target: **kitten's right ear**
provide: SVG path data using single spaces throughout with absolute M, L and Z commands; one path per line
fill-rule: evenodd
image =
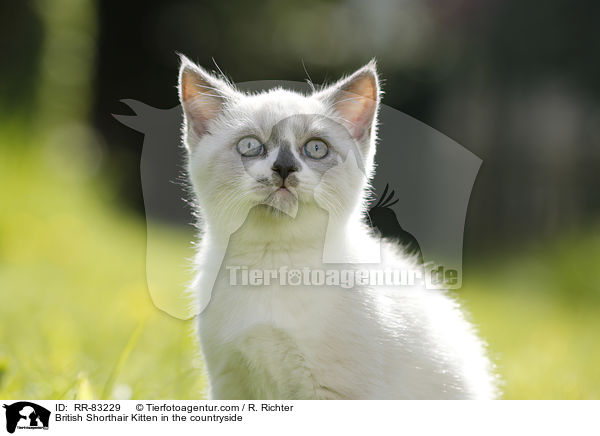
M 234 98 L 237 93 L 232 86 L 225 81 L 212 75 L 191 61 L 186 57 L 180 54 L 181 64 L 179 75 L 179 96 L 184 112 L 188 129 L 191 128 L 198 137 L 203 136 L 207 131 L 209 123 L 217 117 L 221 111 L 227 99 Z
M 362 140 L 370 136 L 377 123 L 377 115 L 381 92 L 374 58 L 367 64 L 348 77 L 342 79 L 336 83 L 314 94 L 315 96 L 328 102 L 341 117 L 355 139 Z

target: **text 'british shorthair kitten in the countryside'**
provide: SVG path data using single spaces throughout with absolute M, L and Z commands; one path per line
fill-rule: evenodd
M 454 299 L 445 292 L 419 285 L 381 286 L 358 280 L 349 289 L 330 279 L 331 270 L 356 270 L 367 268 L 408 270 L 422 267 L 414 256 L 407 255 L 397 242 L 379 239 L 364 222 L 370 178 L 374 171 L 380 86 L 374 61 L 334 84 L 303 94 L 279 88 L 252 94 L 241 93 L 231 82 L 209 73 L 183 57 L 179 79 L 179 93 L 185 116 L 183 131 L 188 158 L 187 167 L 202 232 L 194 265 L 195 279 L 191 287 L 201 307 L 197 327 L 213 399 L 489 399 L 497 397 L 495 377 L 483 345 Z M 242 273 L 259 270 L 262 281 L 249 283 Z M 279 276 L 293 270 L 302 272 L 303 277 L 288 275 L 289 284 Z M 328 272 L 327 281 L 319 280 L 317 272 Z M 364 263 L 374 253 L 378 263 Z M 309 284 L 305 276 L 318 277 Z

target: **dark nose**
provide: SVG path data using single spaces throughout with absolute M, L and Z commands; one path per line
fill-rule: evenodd
M 279 174 L 284 181 L 290 173 L 298 171 L 297 163 L 295 158 L 292 153 L 289 149 L 284 149 L 280 151 L 278 156 L 274 163 L 273 162 L 272 170 Z
M 279 174 L 284 181 L 288 175 L 293 172 L 297 172 L 297 167 L 292 165 L 293 166 L 287 165 L 280 165 L 275 163 L 272 168 L 272 170 Z

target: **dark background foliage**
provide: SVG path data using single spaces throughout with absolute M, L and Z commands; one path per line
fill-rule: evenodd
M 596 31 L 600 8 L 597 2 L 533 1 L 460 0 L 455 2 L 413 1 L 400 2 L 320 1 L 208 2 L 151 0 L 143 2 L 99 1 L 94 12 L 97 25 L 94 43 L 91 102 L 91 118 L 106 150 L 103 169 L 118 179 L 121 204 L 143 211 L 137 167 L 141 148 L 141 135 L 116 123 L 110 113 L 123 113 L 122 98 L 138 99 L 156 107 L 168 108 L 177 105 L 175 85 L 179 51 L 207 68 L 216 69 L 216 64 L 235 81 L 274 79 L 303 81 L 308 74 L 315 83 L 332 80 L 375 57 L 385 84 L 385 103 L 420 120 L 451 137 L 484 160 L 471 202 L 466 236 L 468 248 L 535 241 L 585 225 L 599 216 L 600 200 L 598 185 L 600 126 L 599 38 Z M 3 6 L 2 27 L 8 36 L 0 41 L 5 62 L 1 74 L 3 105 L 11 110 L 34 114 L 36 80 L 41 69 L 35 53 L 41 50 L 43 28 L 36 5 L 22 2 Z

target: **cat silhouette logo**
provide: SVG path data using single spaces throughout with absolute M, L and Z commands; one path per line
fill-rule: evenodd
M 6 428 L 9 433 L 14 433 L 16 429 L 48 429 L 51 412 L 45 408 L 34 403 L 25 401 L 21 401 L 8 405 L 2 405 L 6 410 Z
M 377 168 L 370 184 L 371 201 L 365 220 L 383 238 L 398 241 L 407 253 L 414 255 L 427 270 L 428 289 L 459 289 L 462 285 L 462 258 L 464 226 L 471 192 L 482 162 L 479 157 L 435 129 L 385 104 L 380 104 L 377 149 L 375 157 Z M 158 109 L 138 101 L 128 99 L 121 101 L 133 111 L 133 115 L 112 115 L 120 122 L 144 135 L 140 169 L 147 227 L 146 273 L 149 292 L 155 306 L 178 319 L 188 319 L 201 312 L 190 308 L 188 301 L 172 291 L 172 284 L 165 286 L 160 279 L 173 275 L 173 271 L 165 271 L 164 254 L 156 248 L 164 233 L 163 219 L 173 219 L 183 222 L 194 222 L 193 204 L 181 200 L 189 196 L 190 188 L 183 180 L 182 172 L 186 154 L 181 142 L 182 109 L 180 105 L 167 109 Z M 251 93 L 279 87 L 306 94 L 312 91 L 307 84 L 285 81 L 256 81 L 236 84 L 239 90 Z M 181 277 L 187 276 L 187 265 L 181 261 Z M 205 308 L 208 299 L 199 306 Z M 349 169 L 352 162 L 347 160 Z

